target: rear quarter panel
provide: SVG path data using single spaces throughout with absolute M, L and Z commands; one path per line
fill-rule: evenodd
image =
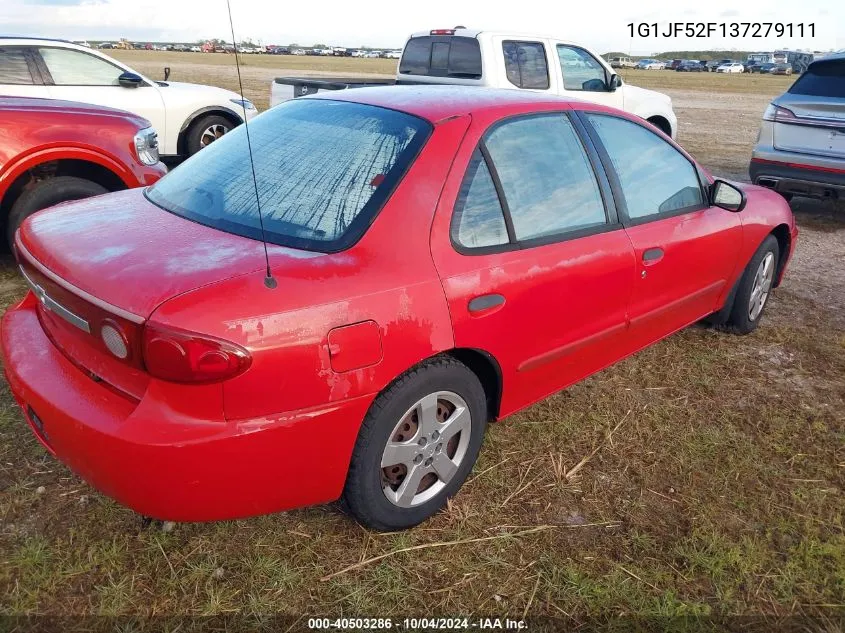
M 271 266 L 279 286 L 271 290 L 264 286 L 262 273 L 247 275 L 201 288 L 165 302 L 153 315 L 152 320 L 221 337 L 248 348 L 254 360 L 248 372 L 223 384 L 227 419 L 251 419 L 376 393 L 416 363 L 453 346 L 451 322 L 444 294 L 430 253 L 429 238 L 434 212 L 447 171 L 468 123 L 468 116 L 438 124 L 424 149 L 363 238 L 356 245 L 338 254 L 321 254 L 270 247 Z M 337 371 L 332 367 L 328 332 L 338 327 L 372 320 L 378 325 L 382 349 L 381 360 L 369 366 L 348 371 Z

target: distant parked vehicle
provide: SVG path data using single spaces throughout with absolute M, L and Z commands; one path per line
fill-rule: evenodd
M 609 61 L 611 68 L 635 68 L 636 64 L 628 57 L 620 56 L 611 57 Z
M 673 59 L 666 65 L 666 69 L 672 70 L 676 70 L 679 65 L 685 60 L 681 59 Z
M 211 86 L 178 82 L 159 82 L 145 77 L 131 68 L 101 52 L 92 50 L 64 41 L 56 40 L 0 37 L 0 94 L 11 96 L 44 97 L 89 103 L 128 111 L 151 121 L 159 136 L 162 154 L 169 156 L 190 156 L 257 113 L 255 107 L 237 93 Z
M 385 57 L 389 59 L 400 59 L 402 54 L 402 50 L 394 50 L 386 52 Z
M 775 75 L 793 75 L 793 67 L 789 64 L 775 64 L 773 68 L 770 70 L 770 74 Z
M 666 68 L 666 63 L 658 60 L 650 59 L 646 59 L 638 61 L 636 67 L 641 70 L 662 70 Z
M 774 63 L 763 63 L 755 65 L 749 67 L 745 72 L 760 74 L 770 74 L 773 69 L 778 65 Z
M 674 69 L 678 72 L 701 72 L 704 70 L 701 63 L 696 60 L 685 60 Z
M 166 173 L 166 169 L 159 161 L 157 136 L 149 121 L 134 114 L 100 106 L 48 99 L 16 97 L 0 97 L 0 117 L 6 126 L 15 130 L 15 134 L 6 134 L 0 142 L 0 210 L 7 240 L 11 245 L 16 230 L 23 220 L 37 211 L 64 202 L 102 194 L 112 191 L 150 185 Z M 7 67 L 0 65 L 0 77 Z
M 291 51 L 291 54 L 297 56 L 303 56 L 307 55 L 307 54 L 306 50 L 300 48 L 296 48 Z
M 73 41 L 73 43 L 87 48 L 91 48 L 91 44 L 89 42 L 85 41 Z
M 717 73 L 744 73 L 744 68 L 742 64 L 738 62 L 732 62 L 732 63 L 719 66 L 716 70 Z
M 378 58 L 382 57 L 383 53 L 382 51 L 369 51 L 366 56 L 368 58 Z
M 111 49 L 115 48 L 114 44 L 109 42 L 102 42 L 96 47 L 99 49 Z
M 196 45 L 189 48 L 190 52 L 199 53 L 203 52 L 203 50 L 200 46 L 196 46 Z
M 845 135 L 841 132 L 845 118 L 845 53 L 838 53 L 813 61 L 786 92 L 772 101 L 764 114 L 757 144 L 753 151 L 749 171 L 752 182 L 776 190 L 789 199 L 794 195 L 818 198 L 845 198 Z

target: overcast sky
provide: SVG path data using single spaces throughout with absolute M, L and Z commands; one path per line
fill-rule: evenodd
M 313 44 L 318 42 L 342 46 L 400 47 L 410 32 L 435 28 L 447 28 L 459 24 L 474 28 L 539 32 L 585 44 L 601 52 L 619 50 L 639 55 L 672 50 L 734 48 L 741 50 L 772 50 L 776 48 L 845 49 L 845 2 L 834 0 L 674 0 L 522 0 L 424 0 L 231 0 L 237 38 L 259 40 L 264 44 Z M 230 39 L 225 0 L 0 0 L 0 33 L 78 39 L 119 39 L 186 42 L 215 37 Z M 685 38 L 631 38 L 628 23 L 656 22 L 662 31 L 667 22 L 750 22 L 815 23 L 815 37 L 759 39 Z

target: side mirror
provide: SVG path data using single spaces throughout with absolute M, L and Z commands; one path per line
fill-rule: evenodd
M 612 73 L 610 76 L 607 87 L 608 91 L 613 92 L 622 85 L 622 81 L 618 74 Z
M 119 85 L 125 88 L 137 88 L 142 84 L 143 80 L 141 76 L 137 74 L 130 72 L 124 72 L 118 77 L 118 81 Z
M 171 68 L 169 67 L 165 67 L 164 70 L 164 81 L 168 81 L 171 72 Z
M 737 187 L 725 181 L 717 179 L 711 186 L 710 195 L 710 202 L 711 206 L 715 206 L 729 211 L 736 212 L 742 211 L 746 205 L 747 199 L 745 193 Z

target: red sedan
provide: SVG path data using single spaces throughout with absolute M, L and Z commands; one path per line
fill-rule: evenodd
M 368 527 L 391 530 L 412 526 L 432 515 L 459 489 L 476 461 L 487 422 L 505 417 L 705 317 L 743 334 L 755 329 L 794 249 L 797 232 L 791 210 L 777 192 L 713 179 L 685 152 L 648 123 L 617 110 L 525 92 L 441 87 L 391 87 L 352 90 L 288 102 L 259 116 L 248 126 L 256 166 L 253 179 L 244 127 L 237 129 L 148 188 L 68 204 L 27 219 L 16 236 L 17 257 L 33 291 L 3 317 L 2 344 L 6 375 L 32 429 L 47 448 L 97 489 L 145 515 L 172 520 L 205 521 L 261 514 L 343 498 L 350 511 Z

